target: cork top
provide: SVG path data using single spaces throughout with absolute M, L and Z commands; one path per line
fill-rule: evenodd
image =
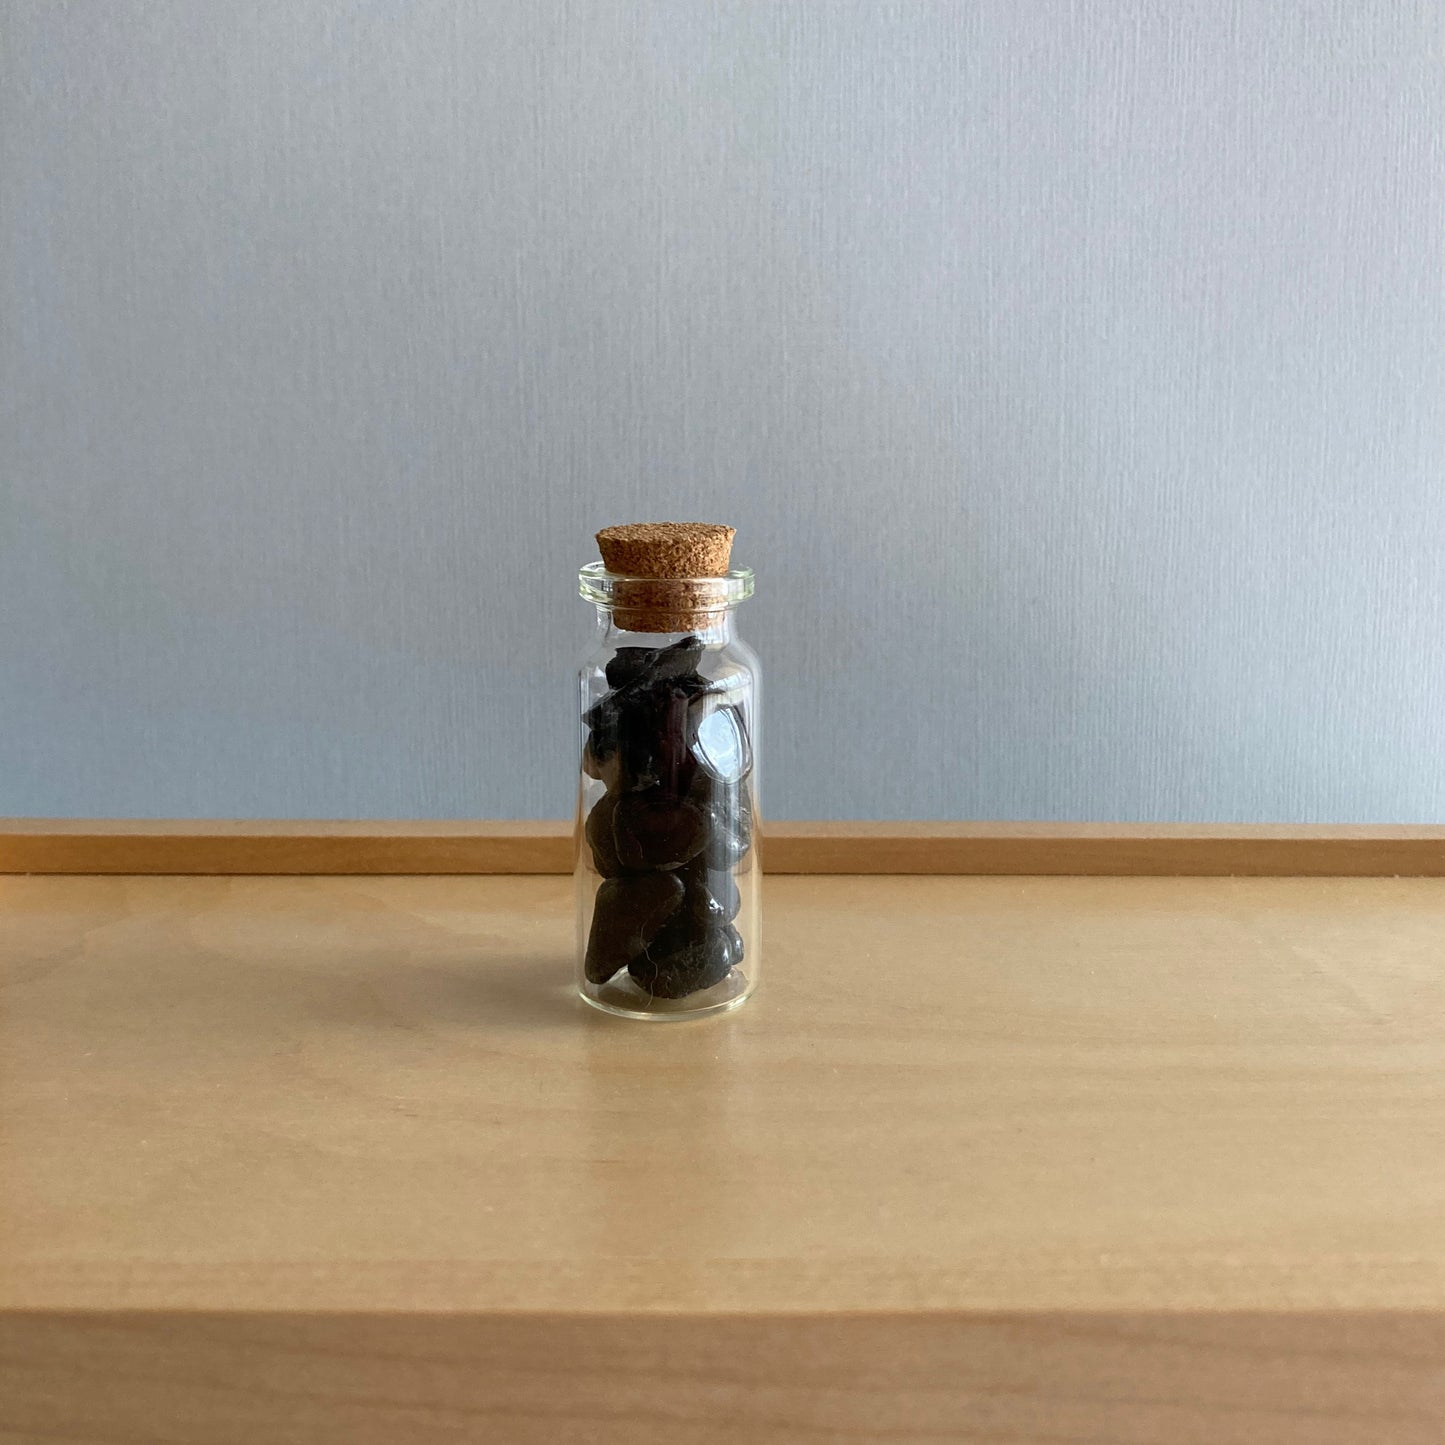
M 731 607 L 752 593 L 752 574 L 745 569 L 729 571 L 730 555 L 735 529 L 719 524 L 665 522 L 631 524 L 604 528 L 595 535 L 603 561 L 583 568 L 580 575 L 582 596 L 611 610 L 614 623 L 625 630 L 653 633 L 684 632 L 710 628 L 723 619 Z
M 726 576 L 735 528 L 718 524 L 665 522 L 629 524 L 604 528 L 595 535 L 607 571 L 624 576 L 655 579 Z

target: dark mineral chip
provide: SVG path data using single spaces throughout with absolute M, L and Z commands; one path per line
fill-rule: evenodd
M 730 869 L 740 862 L 752 844 L 754 824 L 749 784 L 723 781 L 702 768 L 697 771 L 688 795 L 689 799 L 707 818 L 708 839 L 706 846 L 706 859 L 714 869 Z
M 674 921 L 665 926 L 643 953 L 629 963 L 629 973 L 639 987 L 654 997 L 678 999 L 715 986 L 723 981 L 743 954 L 742 939 L 731 926 L 698 930 L 686 920 Z
M 585 975 L 590 982 L 601 985 L 639 956 L 677 909 L 684 896 L 684 884 L 675 873 L 663 872 L 607 879 L 597 891 L 585 962 Z
M 701 852 L 708 841 L 707 821 L 703 813 L 690 803 L 670 796 L 661 788 L 645 792 L 618 795 L 612 826 L 618 863 L 623 870 L 669 870 L 678 867 Z
M 655 682 L 682 678 L 695 673 L 704 649 L 703 641 L 695 636 L 689 636 L 663 648 L 620 647 L 608 662 L 605 669 L 607 682 L 611 688 L 621 688 L 641 682 Z
M 588 814 L 584 828 L 584 835 L 591 852 L 595 869 L 604 878 L 612 878 L 624 871 L 617 852 L 614 827 L 614 816 L 617 806 L 617 795 L 610 792 L 600 797 Z
M 677 872 L 686 887 L 682 913 L 696 928 L 720 927 L 736 918 L 741 905 L 739 889 L 729 870 L 710 868 L 705 857 L 699 855 Z

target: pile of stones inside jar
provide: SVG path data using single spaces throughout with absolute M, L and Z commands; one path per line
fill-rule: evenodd
M 619 647 L 605 667 L 609 691 L 583 716 L 588 732 L 582 769 L 607 787 L 586 817 L 585 836 L 594 867 L 603 880 L 597 891 L 585 961 L 586 980 L 601 986 L 625 969 L 644 994 L 674 1000 L 717 986 L 743 959 L 744 943 L 733 923 L 741 904 L 735 873 L 752 844 L 753 818 L 748 782 L 752 762 L 746 720 L 697 670 L 704 649 L 701 638 L 690 636 L 664 648 Z

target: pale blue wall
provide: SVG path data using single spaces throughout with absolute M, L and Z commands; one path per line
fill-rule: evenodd
M 61 815 L 560 816 L 572 803 L 571 666 L 591 624 L 572 582 L 598 524 L 673 516 L 732 521 L 761 582 L 745 628 L 769 664 L 769 803 L 773 815 L 1137 819 L 1434 820 L 1445 818 L 1445 5 L 1338 3 L 938 3 L 404 3 L 7 0 L 0 12 L 0 486 L 0 812 Z

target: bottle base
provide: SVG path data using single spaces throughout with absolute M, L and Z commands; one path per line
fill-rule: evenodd
M 578 991 L 585 1002 L 599 1011 L 619 1017 L 649 1021 L 673 1021 L 703 1018 L 731 1011 L 742 1005 L 752 995 L 751 981 L 735 968 L 721 983 L 702 993 L 679 999 L 667 999 L 648 994 L 625 974 L 592 992 L 584 988 Z

